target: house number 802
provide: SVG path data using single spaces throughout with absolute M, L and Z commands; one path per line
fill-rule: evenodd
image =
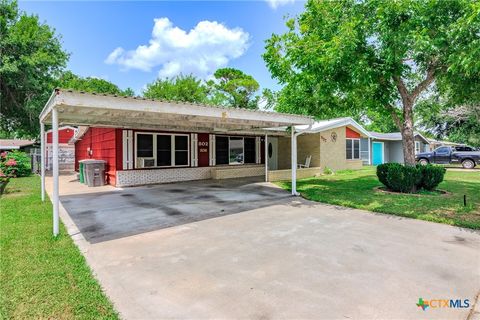
M 208 146 L 208 142 L 198 142 L 198 145 L 201 147 L 207 147 Z

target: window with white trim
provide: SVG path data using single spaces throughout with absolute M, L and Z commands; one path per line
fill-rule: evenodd
M 420 143 L 419 141 L 415 141 L 415 152 L 416 154 L 420 152 Z
M 248 163 L 256 163 L 256 152 L 255 137 L 227 136 L 223 136 L 217 135 L 215 138 L 216 141 L 215 150 L 216 165 L 236 165 Z
M 347 138 L 346 141 L 346 159 L 349 160 L 355 160 L 360 159 L 360 139 L 355 139 Z
M 137 132 L 139 133 L 135 133 L 135 142 L 136 168 L 157 167 L 166 167 L 189 166 L 189 134 L 148 133 Z

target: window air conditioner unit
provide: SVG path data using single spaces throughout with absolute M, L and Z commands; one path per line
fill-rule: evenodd
M 138 158 L 139 161 L 138 166 L 138 167 L 143 168 L 154 167 L 155 164 L 154 159 L 146 158 Z

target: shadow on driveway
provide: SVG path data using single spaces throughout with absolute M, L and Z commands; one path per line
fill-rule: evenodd
M 127 188 L 123 190 L 108 192 L 95 193 L 61 196 L 60 201 L 80 231 L 88 242 L 96 243 L 203 220 L 246 211 L 258 208 L 292 201 L 289 193 L 279 188 L 259 182 L 263 179 L 255 177 L 246 179 L 210 180 L 195 181 Z

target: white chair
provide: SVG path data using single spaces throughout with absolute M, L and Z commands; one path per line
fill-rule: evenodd
M 312 156 L 310 155 L 306 157 L 305 164 L 298 164 L 297 167 L 300 168 L 309 168 L 310 166 L 310 164 Z

